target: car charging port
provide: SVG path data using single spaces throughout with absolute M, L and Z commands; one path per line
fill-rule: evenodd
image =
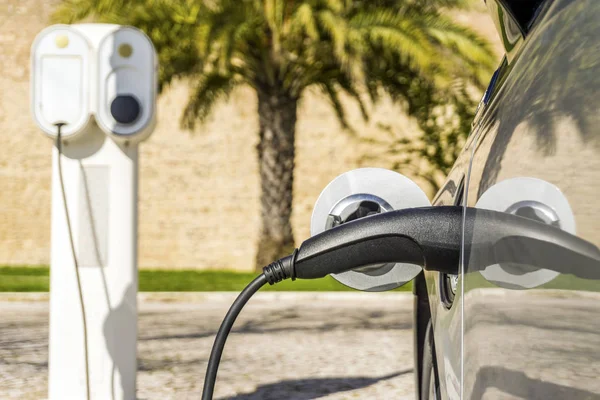
M 393 210 L 392 206 L 380 197 L 369 194 L 363 193 L 351 195 L 340 200 L 333 208 L 327 218 L 326 229 L 330 229 L 349 222 L 370 216 L 379 214 Z M 355 269 L 355 271 L 371 276 L 378 276 L 387 273 L 393 268 L 394 264 L 377 264 Z

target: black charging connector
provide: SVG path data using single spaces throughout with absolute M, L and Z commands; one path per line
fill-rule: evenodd
M 461 251 L 465 251 L 465 256 L 473 267 L 468 273 L 499 263 L 526 264 L 588 279 L 600 280 L 600 250 L 592 244 L 553 226 L 510 214 L 457 206 L 444 206 L 406 209 L 370 216 L 340 225 L 308 239 L 293 253 L 265 267 L 262 273 L 238 297 L 227 314 L 220 328 L 211 353 L 204 385 L 202 400 L 212 400 L 217 371 L 226 338 L 237 316 L 250 297 L 266 283 L 274 284 L 286 279 L 318 279 L 333 273 L 339 273 L 374 264 L 387 263 L 405 263 L 419 265 L 425 270 L 457 275 Z
M 263 268 L 263 272 L 269 284 L 272 285 L 282 281 L 286 279 L 296 280 L 295 271 L 295 267 L 296 257 L 298 253 L 297 248 L 293 253 L 293 254 L 280 259 Z

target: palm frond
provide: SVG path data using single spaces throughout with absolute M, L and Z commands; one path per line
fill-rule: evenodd
M 340 124 L 343 129 L 349 129 L 350 127 L 347 120 L 346 113 L 344 107 L 341 102 L 339 97 L 339 93 L 333 85 L 329 83 L 324 83 L 320 85 L 323 92 L 329 100 L 336 115 Z
M 351 98 L 355 100 L 359 107 L 362 116 L 365 121 L 369 121 L 369 113 L 367 109 L 366 105 L 362 98 L 357 86 L 351 77 L 347 75 L 341 74 L 337 76 L 336 81 L 342 90 L 348 94 Z
M 297 8 L 290 21 L 291 30 L 290 34 L 297 36 L 305 35 L 312 40 L 319 40 L 319 35 L 318 28 L 316 24 L 313 8 L 308 3 L 304 3 Z
M 484 86 L 489 78 L 489 73 L 494 69 L 494 54 L 489 43 L 485 41 L 469 29 L 456 23 L 446 16 L 439 16 L 435 18 L 428 18 L 426 26 L 427 31 L 435 41 L 440 52 L 442 52 L 446 55 L 450 69 L 454 68 L 454 72 L 458 75 L 469 76 L 474 78 L 476 84 L 481 87 Z
M 209 74 L 202 78 L 191 95 L 185 108 L 181 120 L 181 126 L 187 129 L 194 129 L 197 122 L 203 122 L 210 113 L 217 102 L 222 99 L 226 99 L 237 84 L 234 77 L 230 75 L 221 75 L 217 73 Z
M 325 10 L 318 13 L 317 18 L 318 23 L 321 29 L 328 34 L 333 52 L 332 56 L 336 57 L 340 65 L 344 66 L 348 59 L 348 55 L 346 52 L 346 43 L 347 21 L 334 13 L 330 10 Z
M 357 102 L 364 118 L 368 118 L 368 110 L 363 97 L 376 101 L 385 93 L 406 106 L 409 113 L 414 116 L 432 141 L 448 144 L 448 133 L 440 134 L 440 127 L 431 128 L 437 110 L 449 107 L 462 115 L 459 126 L 452 125 L 452 134 L 465 129 L 464 118 L 468 117 L 464 107 L 470 107 L 471 101 L 460 92 L 466 83 L 482 86 L 490 76 L 494 58 L 489 45 L 470 30 L 458 24 L 446 14 L 446 10 L 468 7 L 473 0 L 148 0 L 63 0 L 54 14 L 55 20 L 69 23 L 84 19 L 134 25 L 141 29 L 152 39 L 159 54 L 161 87 L 178 78 L 190 78 L 196 85 L 180 122 L 191 129 L 196 122 L 206 118 L 218 100 L 226 97 L 237 84 L 247 84 L 259 92 L 275 92 L 299 99 L 306 88 L 317 85 L 329 99 L 342 126 L 349 126 L 339 95 L 344 93 Z

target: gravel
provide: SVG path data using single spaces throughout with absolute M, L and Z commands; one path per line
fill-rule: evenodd
M 253 400 L 285 399 L 294 400 L 323 399 L 414 399 L 412 335 L 412 295 L 404 293 L 370 294 L 366 293 L 314 294 L 280 293 L 259 293 L 243 310 L 228 341 L 220 368 L 215 394 L 218 399 Z M 232 300 L 232 294 L 194 295 L 141 295 L 139 303 L 139 323 L 137 397 L 141 399 L 199 399 L 205 367 L 216 330 Z M 5 399 L 38 399 L 46 397 L 48 364 L 48 301 L 8 301 L 0 299 L 0 398 Z

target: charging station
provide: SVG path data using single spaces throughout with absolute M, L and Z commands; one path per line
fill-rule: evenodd
M 45 135 L 53 140 L 51 263 L 50 300 L 49 399 L 134 399 L 136 394 L 137 286 L 138 145 L 152 133 L 156 116 L 157 60 L 155 49 L 147 36 L 135 28 L 104 24 L 82 24 L 78 25 L 55 25 L 44 30 L 35 38 L 31 53 L 31 104 L 34 120 Z

